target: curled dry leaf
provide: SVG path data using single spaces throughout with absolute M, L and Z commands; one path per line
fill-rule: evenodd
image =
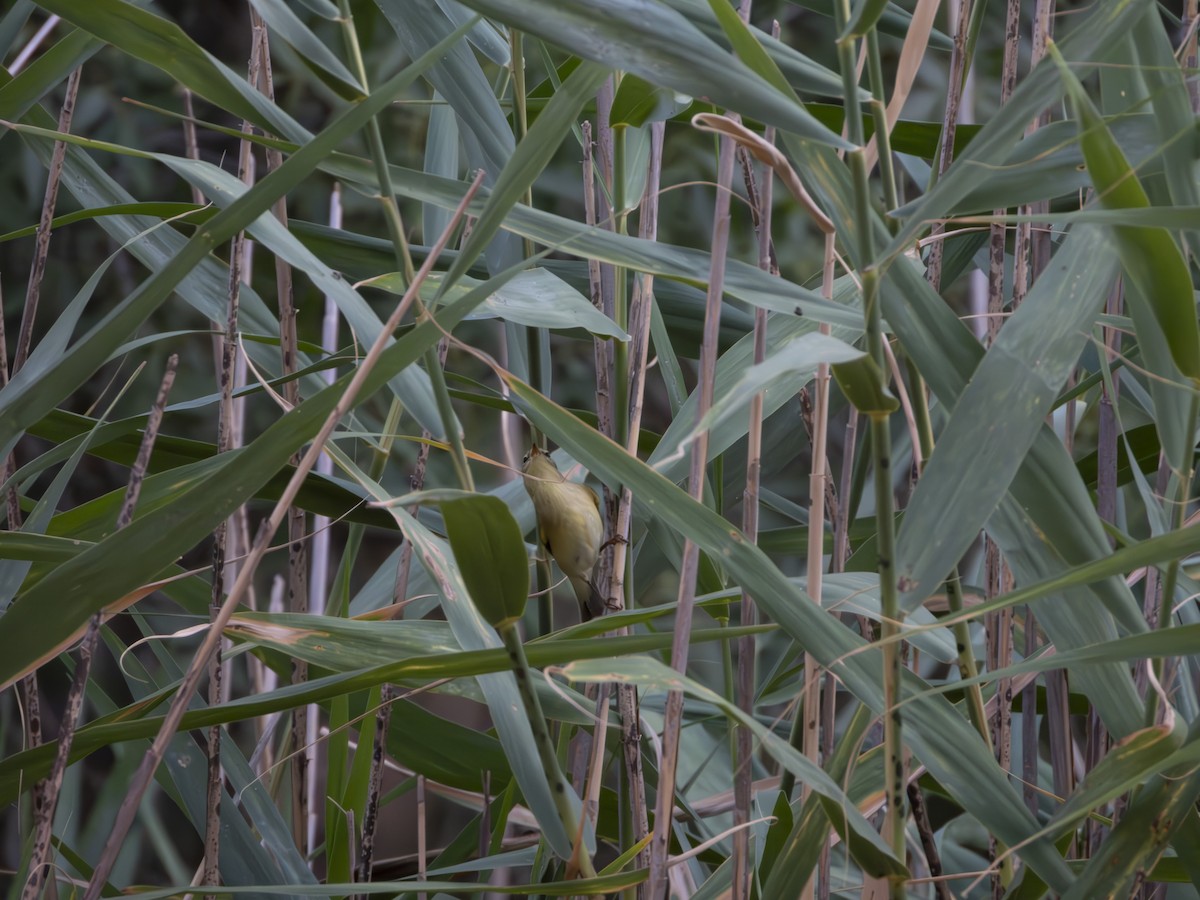
M 802 184 L 798 175 L 784 155 L 771 143 L 733 119 L 719 114 L 701 113 L 693 116 L 692 123 L 694 128 L 728 137 L 747 149 L 756 159 L 768 166 L 777 174 L 795 198 L 807 211 L 823 234 L 832 234 L 835 229 L 831 220 L 817 205 Z

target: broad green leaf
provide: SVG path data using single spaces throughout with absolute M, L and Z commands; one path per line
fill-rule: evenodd
M 1130 35 L 1130 51 L 1139 60 L 1135 73 L 1144 80 L 1152 109 L 1154 162 L 1160 162 L 1167 189 L 1171 206 L 1195 208 L 1200 202 L 1200 191 L 1188 173 L 1193 155 L 1195 122 L 1189 91 L 1175 62 L 1173 47 L 1155 10 L 1148 10 Z M 1158 377 L 1148 379 L 1148 387 L 1154 400 L 1155 418 L 1167 459 L 1178 472 L 1188 468 L 1193 443 L 1191 435 L 1186 434 L 1192 396 L 1176 386 L 1177 375 L 1168 360 L 1171 353 L 1163 345 L 1166 337 L 1152 332 L 1142 363 L 1160 376 L 1167 375 L 1169 380 Z M 1182 236 L 1185 246 L 1193 258 L 1200 250 L 1200 231 L 1185 226 Z M 1159 167 L 1140 166 L 1132 156 L 1130 161 L 1146 184 Z M 1146 301 L 1136 296 L 1128 302 L 1145 315 Z M 1163 207 L 1158 205 L 1141 211 L 1150 215 Z M 1152 225 L 1170 227 L 1157 216 Z M 1131 285 L 1126 284 L 1127 296 Z
M 426 132 L 424 170 L 431 174 L 450 179 L 456 179 L 460 176 L 459 149 L 460 136 L 456 114 L 446 103 L 437 102 L 442 99 L 435 91 Z M 431 204 L 422 204 L 422 237 L 427 244 L 432 244 L 450 224 L 452 211 L 440 208 Z M 395 253 L 391 250 L 388 266 L 394 266 Z
M 597 17 L 587 0 L 466 0 L 464 5 L 608 67 L 634 73 L 650 82 L 736 110 L 744 115 L 834 147 L 849 148 L 848 144 L 741 62 L 712 41 L 683 16 L 668 7 L 639 0 L 608 0 L 603 18 Z
M 403 895 L 410 892 L 420 892 L 434 897 L 460 895 L 495 894 L 521 896 L 534 895 L 564 897 L 592 894 L 603 896 L 634 888 L 646 880 L 647 869 L 636 869 L 631 871 L 600 875 L 593 878 L 558 881 L 543 881 L 531 884 L 489 885 L 487 881 L 471 882 L 456 879 L 438 880 L 409 880 L 336 883 L 330 882 L 314 887 L 303 884 L 236 886 L 222 887 L 220 893 L 232 896 L 264 896 L 287 895 L 333 898 L 354 895 Z M 187 884 L 138 893 L 142 900 L 166 900 L 195 891 Z
M 849 613 L 864 616 L 878 622 L 882 621 L 878 574 L 871 572 L 826 573 L 822 582 L 822 608 L 836 614 Z M 906 640 L 923 653 L 943 662 L 952 663 L 958 658 L 953 636 L 947 628 L 943 628 L 929 611 L 921 608 L 908 615 L 899 627 Z
M 801 105 L 800 100 L 775 63 L 753 34 L 732 5 L 721 0 L 709 0 L 709 6 L 738 58 L 767 83 L 773 86 L 783 95 L 792 99 L 797 105 Z
M 986 213 L 996 209 L 1012 208 L 1019 204 L 1073 195 L 1090 185 L 1077 139 L 1078 128 L 1072 121 L 1059 121 L 1050 123 L 1018 141 L 1002 162 L 990 168 L 986 178 L 976 178 L 970 190 L 950 208 L 954 214 Z M 1106 124 L 1133 166 L 1146 177 L 1162 171 L 1156 123 L 1151 115 L 1138 112 L 1105 118 Z M 895 211 L 897 217 L 906 218 L 920 201 L 915 200 Z M 899 123 L 896 134 L 900 133 L 904 125 Z
M 327 476 L 315 472 L 308 474 L 295 503 L 310 512 L 384 528 L 392 527 L 392 519 L 380 510 L 362 506 L 363 497 Z M 27 433 L 54 442 L 57 446 L 21 469 L 32 474 L 41 468 L 39 462 L 44 460 L 47 467 L 60 461 L 70 454 L 73 444 L 90 431 L 97 420 L 55 409 L 44 419 L 30 427 Z M 153 499 L 159 491 L 155 473 L 165 473 L 180 467 L 210 459 L 216 455 L 214 444 L 160 433 L 147 469 L 151 475 L 143 484 L 143 499 Z M 140 434 L 146 420 L 145 415 L 99 425 L 94 443 L 87 449 L 90 455 L 128 467 L 132 465 L 141 442 Z M 82 525 L 74 514 L 76 510 L 94 504 L 97 518 L 107 518 L 109 525 L 114 519 L 120 491 L 116 491 L 110 499 L 100 498 L 59 514 L 56 519 L 62 532 L 71 532 Z M 274 475 L 256 495 L 262 499 L 278 499 L 292 471 L 290 467 Z M 161 489 L 163 495 L 170 491 L 169 486 Z
M 682 479 L 687 467 L 686 457 L 678 451 L 693 433 L 698 395 L 694 390 L 680 408 L 647 461 L 672 480 Z M 714 408 L 726 408 L 726 394 L 737 389 L 754 358 L 752 334 L 748 334 L 718 359 L 714 389 Z M 767 357 L 772 358 L 781 353 L 787 354 L 791 344 L 817 332 L 816 316 L 795 317 L 787 314 L 770 316 L 767 337 Z M 862 336 L 862 315 L 852 304 L 856 299 L 856 285 L 850 277 L 844 276 L 835 282 L 832 302 L 855 319 L 848 325 L 834 325 L 831 337 L 850 345 Z M 813 377 L 814 366 L 790 368 L 776 379 L 772 389 L 764 395 L 763 413 L 766 420 Z M 709 436 L 709 459 L 723 452 L 746 434 L 749 419 L 720 416 Z
M 703 286 L 710 267 L 709 253 L 615 233 L 517 203 L 508 210 L 501 227 L 552 249 L 591 258 L 695 286 Z M 774 277 L 752 265 L 731 258 L 727 264 L 725 293 L 749 304 L 790 315 L 811 317 L 819 321 L 861 330 L 861 314 L 857 310 L 822 297 L 818 291 L 809 290 L 783 278 Z M 424 203 L 431 203 L 452 211 L 458 204 L 469 185 L 463 182 L 431 177 L 425 173 L 398 166 L 389 167 L 396 194 Z M 332 175 L 377 190 L 378 185 L 372 165 L 367 161 L 335 153 L 321 168 Z M 478 216 L 483 212 L 485 201 L 478 198 L 470 206 L 468 214 Z M 732 314 L 725 309 L 723 318 Z
M 1110 801 L 1141 784 L 1160 771 L 1162 763 L 1183 745 L 1184 734 L 1165 725 L 1156 725 L 1130 735 L 1115 744 L 1098 764 L 1090 769 L 1079 786 L 1055 813 L 1046 827 L 1055 834 L 1061 834 L 1063 830 L 1071 828 L 1094 808 Z
M 27 535 L 44 533 L 65 492 L 73 481 L 81 459 L 104 421 L 102 416 L 93 428 L 75 448 L 70 457 L 56 474 L 20 527 L 20 532 Z M 0 561 L 0 609 L 6 609 L 21 586 L 30 567 L 28 561 Z
M 467 33 L 468 40 L 493 62 L 500 66 L 508 66 L 511 61 L 511 51 L 505 35 L 488 21 L 476 18 L 475 14 L 456 0 L 435 0 L 444 14 L 456 27 L 474 19 L 475 23 Z
M 1019 583 L 1032 583 L 1050 578 L 1067 568 L 1109 555 L 1109 543 L 1093 503 L 1061 442 L 1048 428 L 1041 429 L 1009 492 L 986 527 L 1001 547 Z M 943 406 L 952 410 L 984 352 L 967 328 L 931 288 L 917 265 L 902 255 L 885 268 L 880 293 L 886 322 Z M 1115 639 L 1119 630 L 1137 633 L 1146 629 L 1144 616 L 1124 580 L 1115 576 L 1084 588 L 1068 585 L 1059 603 L 1046 605 L 1038 621 L 1060 649 Z M 872 227 L 879 239 L 887 240 L 890 233 L 875 215 L 863 223 L 857 214 L 849 172 L 829 149 L 799 141 L 788 141 L 788 147 L 807 172 L 853 257 L 860 227 Z M 1081 684 L 1112 733 L 1119 737 L 1143 727 L 1138 696 L 1128 670 L 1115 665 L 1081 672 Z M 1096 39 L 1091 18 L 1073 34 Z M 1104 28 L 1114 27 L 1107 5 L 1100 13 Z M 954 166 L 930 192 L 930 197 L 944 186 Z M 984 129 L 992 128 L 1006 115 L 1008 105 Z M 1023 119 L 1019 127 L 1012 123 L 1014 140 L 1025 124 Z
M 469 596 L 485 620 L 495 628 L 521 619 L 529 593 L 529 572 L 528 557 L 522 533 L 507 506 L 498 498 L 485 494 L 441 502 L 449 542 Z
M 1112 552 L 1092 501 L 1062 443 L 1047 426 L 1041 428 L 998 510 L 987 523 L 988 532 L 998 541 L 1020 584 L 1050 580 L 1067 569 L 1107 557 Z M 890 267 L 882 285 L 883 308 L 889 324 L 943 405 L 953 410 L 983 355 L 983 349 L 915 268 L 902 261 Z M 1122 578 L 1113 577 L 1081 587 L 1084 582 L 1065 581 L 1059 602 L 1045 605 L 1038 621 L 1060 650 L 1116 638 L 1119 628 L 1136 634 L 1146 628 L 1140 608 Z M 1080 682 L 1110 729 L 1118 737 L 1142 727 L 1139 701 L 1127 669 L 1114 664 L 1105 670 L 1084 670 Z
M 896 570 L 904 606 L 911 611 L 943 582 L 1007 491 L 1028 450 L 1037 437 L 1055 399 L 1075 367 L 1092 322 L 1116 274 L 1115 259 L 1103 234 L 1092 225 L 1072 230 L 1045 273 L 999 333 L 960 397 L 908 505 L 898 538 Z
M 338 672 L 348 672 L 368 666 L 381 666 L 389 662 L 421 656 L 456 653 L 461 650 L 445 622 L 421 620 L 374 621 L 308 614 L 248 612 L 234 614 L 226 628 L 229 636 L 292 655 L 322 669 Z
M 1155 128 L 1156 159 L 1161 154 L 1162 165 L 1172 205 L 1190 207 L 1200 204 L 1200 190 L 1187 173 L 1194 151 L 1192 142 L 1186 138 L 1197 128 L 1184 72 L 1177 66 L 1172 45 L 1163 22 L 1152 7 L 1147 10 L 1131 32 L 1130 43 L 1136 51 L 1138 63 L 1136 74 L 1144 80 L 1153 112 L 1150 118 Z M 1197 249 L 1197 234 L 1191 233 L 1183 237 L 1194 255 Z M 1137 168 L 1137 162 L 1131 159 L 1131 164 Z M 1147 174 L 1139 168 L 1142 178 Z
M 483 774 L 490 771 L 493 787 L 509 783 L 512 775 L 499 743 L 494 736 L 435 715 L 413 701 L 397 700 L 393 706 L 393 715 L 388 735 L 388 753 L 401 764 L 443 784 L 474 791 L 483 790 Z M 448 747 L 454 747 L 454 753 L 445 752 Z
M 0 59 L 7 58 L 12 45 L 18 35 L 34 9 L 34 3 L 30 0 L 16 0 L 0 20 Z
M 628 126 L 636 127 L 674 117 L 692 104 L 692 98 L 666 88 L 658 87 L 633 74 L 626 74 L 621 79 L 614 96 L 610 114 L 610 121 L 613 127 Z
M 1191 813 L 1200 791 L 1200 776 L 1194 770 L 1179 777 L 1157 777 L 1136 794 L 1105 841 L 1094 852 L 1070 889 L 1062 894 L 1064 899 L 1079 900 L 1100 896 L 1125 896 L 1134 879 L 1152 867 L 1166 849 L 1173 834 Z
M 26 534 L 6 531 L 0 535 L 0 559 L 16 559 L 33 561 L 58 563 L 71 558 L 82 549 L 79 542 L 70 539 L 38 534 Z
M 683 444 L 688 444 L 699 432 L 713 429 L 735 413 L 746 416 L 749 403 L 755 394 L 763 392 L 767 397 L 778 391 L 788 396 L 795 392 L 787 390 L 794 377 L 802 383 L 810 380 L 819 364 L 848 362 L 863 356 L 863 352 L 832 336 L 810 331 L 789 342 L 762 362 L 745 369 L 736 381 L 714 401 L 691 435 L 684 439 Z
M 436 584 L 441 597 L 441 607 L 459 645 L 465 650 L 500 650 L 504 644 L 488 621 L 494 612 L 503 615 L 510 607 L 514 594 L 511 579 L 518 577 L 513 566 L 518 564 L 527 579 L 527 559 L 522 538 L 515 524 L 508 528 L 508 536 L 493 548 L 498 552 L 519 553 L 517 559 L 507 561 L 505 570 L 509 580 L 502 603 L 476 608 L 460 563 L 451 552 L 449 544 L 420 523 L 401 506 L 393 505 L 389 509 L 407 540 L 413 544 L 414 556 Z M 570 859 L 574 835 L 569 835 L 560 815 L 547 772 L 543 767 L 515 674 L 511 669 L 476 676 L 514 776 L 550 847 L 561 859 Z M 360 470 L 352 470 L 353 476 L 381 502 L 390 499 L 381 486 Z M 567 800 L 573 808 L 574 820 L 578 821 L 581 802 L 573 790 Z M 472 573 L 471 584 L 486 588 L 481 571 Z M 594 833 L 583 836 L 590 853 L 594 853 Z M 495 497 L 483 502 L 505 505 Z M 556 780 L 555 788 L 563 784 Z
M 187 240 L 172 228 L 150 228 L 161 223 L 155 218 L 116 215 L 98 218 L 98 224 L 116 241 L 129 245 L 129 252 L 154 273 L 165 267 L 183 250 Z M 84 207 L 104 207 L 132 202 L 134 198 L 116 183 L 111 176 L 77 146 L 68 146 L 62 172 L 62 186 Z M 175 291 L 207 319 L 220 321 L 225 315 L 228 269 L 211 254 L 184 274 Z M 249 285 L 242 284 L 239 317 L 244 329 L 260 334 L 279 332 L 278 323 L 263 301 Z M 265 353 L 260 345 L 252 342 L 247 345 L 248 353 L 261 370 L 272 372 L 278 370 L 278 353 Z M 53 145 L 51 141 L 21 134 L 27 144 L 45 165 L 49 165 Z M 45 127 L 53 128 L 54 120 L 38 107 L 26 117 Z M 145 235 L 139 240 L 129 243 L 139 234 Z
M 82 29 L 74 29 L 43 53 L 17 76 L 10 76 L 6 68 L 0 67 L 0 117 L 10 121 L 18 120 L 33 108 L 43 96 L 64 80 L 73 68 L 103 49 L 104 43 Z
M 496 318 L 522 325 L 552 329 L 582 329 L 594 335 L 628 341 L 629 335 L 595 307 L 578 291 L 546 269 L 538 267 L 521 272 L 487 297 L 469 319 Z M 443 275 L 435 273 L 428 278 L 421 291 L 422 297 L 431 301 L 440 295 L 443 300 L 453 299 L 478 286 L 481 282 L 464 274 L 453 287 L 443 291 L 440 286 L 444 281 Z M 395 272 L 366 281 L 367 285 L 380 288 L 396 294 L 403 293 L 402 280 Z
M 236 743 L 223 733 L 220 740 L 222 768 L 240 802 L 225 794 L 221 799 L 222 854 L 220 861 L 222 881 L 232 884 L 274 883 L 291 880 L 314 887 L 317 882 L 295 845 L 269 790 L 252 771 Z M 206 752 L 192 734 L 180 731 L 173 739 L 160 774 L 160 784 L 170 778 L 168 793 L 173 795 L 201 841 L 205 833 L 207 765 Z M 161 690 L 164 682 L 177 681 L 182 675 L 178 663 L 160 645 L 152 647 L 159 665 L 154 671 L 134 662 L 135 671 L 125 674 L 125 685 L 136 699 L 143 702 Z M 117 657 L 123 649 L 111 636 L 108 641 Z M 271 849 L 270 853 L 259 852 L 263 844 Z
M 859 412 L 875 417 L 886 417 L 899 408 L 899 402 L 887 386 L 888 378 L 878 364 L 869 356 L 862 354 L 855 358 L 832 365 L 832 373 L 841 391 Z
M 1116 227 L 1115 237 L 1123 268 L 1138 288 L 1137 293 L 1128 294 L 1144 357 L 1153 345 L 1149 343 L 1155 324 L 1164 337 L 1172 359 L 1181 373 L 1195 381 L 1200 380 L 1200 334 L 1191 277 L 1182 253 L 1166 228 L 1140 228 Z M 1099 202 L 1106 207 L 1116 209 L 1149 207 L 1149 200 L 1136 175 L 1076 77 L 1066 66 L 1051 44 L 1051 52 L 1059 66 L 1066 90 L 1080 127 L 1079 138 L 1090 178 L 1095 186 Z M 1162 373 L 1165 360 L 1150 359 L 1155 371 Z
M 776 801 L 776 808 L 784 807 L 789 809 L 788 819 L 795 816 L 795 821 L 783 835 L 777 837 L 772 834 L 777 826 L 771 828 L 763 854 L 767 878 L 763 890 L 763 896 L 781 896 L 794 884 L 808 878 L 820 855 L 824 837 L 828 832 L 828 818 L 822 805 L 811 801 L 797 804 L 798 814 L 787 806 L 787 798 L 781 793 Z M 858 705 L 837 740 L 833 752 L 824 765 L 829 774 L 840 784 L 845 784 L 847 772 L 860 760 L 860 746 L 874 718 L 866 706 Z M 856 802 L 864 798 L 855 796 L 854 792 L 862 783 L 854 779 L 848 786 L 852 801 Z M 768 854 L 773 848 L 777 846 L 778 859 L 768 862 Z
M 1083 671 L 1089 666 L 1098 666 L 1113 660 L 1134 660 L 1156 657 L 1189 655 L 1200 638 L 1200 624 L 1187 624 L 1140 634 L 1027 659 L 939 689 L 955 689 L 960 685 L 987 682 L 1000 677 L 1012 677 L 1031 672 L 1042 672 L 1065 667 L 1076 667 Z M 1047 595 L 1047 585 L 1037 585 L 978 606 L 980 615 L 998 607 L 1007 607 L 1030 598 Z M 1159 543 L 1155 556 L 1160 556 L 1166 544 Z M 1196 534 L 1189 534 L 1192 543 L 1196 544 Z M 1144 543 L 1159 542 L 1165 539 L 1150 539 Z
M 327 787 L 327 810 L 332 809 L 332 815 L 326 815 L 326 844 L 328 864 L 326 880 L 351 879 L 360 837 L 364 830 L 365 812 L 367 807 L 374 746 L 375 716 L 368 715 L 357 723 L 358 739 L 340 797 L 331 797 Z M 366 710 L 374 710 L 379 707 L 382 697 L 382 687 L 374 687 L 367 693 Z M 331 730 L 341 722 L 333 722 L 331 716 Z
M 102 208 L 82 210 L 57 216 L 52 221 L 52 228 L 55 232 L 68 225 L 106 216 L 129 215 L 140 215 L 165 219 L 170 218 L 178 222 L 199 223 L 211 218 L 215 211 L 200 207 L 192 203 L 149 202 L 139 203 L 117 204 Z M 20 238 L 34 236 L 38 225 L 31 225 L 0 236 L 0 243 Z
M 330 265 L 358 279 L 368 278 L 395 265 L 390 243 L 377 238 L 294 220 L 290 228 L 311 249 Z M 655 282 L 655 301 L 669 326 L 680 354 L 696 357 L 703 324 L 704 293 L 691 285 L 663 278 Z M 721 310 L 719 340 L 721 348 L 729 347 L 753 328 L 753 317 L 731 304 L 724 304 Z M 587 264 L 581 261 L 557 259 L 544 259 L 538 264 L 581 292 L 588 290 Z M 471 268 L 472 276 L 486 276 L 486 270 L 480 265 Z M 665 356 L 659 351 L 660 363 Z

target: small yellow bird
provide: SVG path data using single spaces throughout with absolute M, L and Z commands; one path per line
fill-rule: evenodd
M 566 480 L 549 455 L 534 445 L 524 459 L 522 470 L 525 486 L 535 508 L 539 540 L 569 580 L 579 602 L 582 620 L 587 621 L 604 613 L 605 603 L 591 578 L 598 558 L 603 536 L 603 525 L 597 496 L 590 488 Z

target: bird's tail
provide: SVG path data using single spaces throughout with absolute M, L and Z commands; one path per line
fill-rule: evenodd
M 606 608 L 606 602 L 594 584 L 582 576 L 574 576 L 569 579 L 580 606 L 581 616 L 582 621 L 588 621 L 603 614 Z

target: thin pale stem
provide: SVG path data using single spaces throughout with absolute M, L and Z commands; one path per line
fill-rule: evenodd
M 326 599 L 328 595 L 328 577 L 330 569 L 330 536 L 329 528 L 331 521 L 327 516 L 314 516 L 310 586 L 310 602 L 313 609 L 320 614 L 326 614 Z M 327 295 L 324 299 L 324 311 L 322 320 L 321 339 L 322 350 L 329 356 L 337 351 L 339 324 L 339 315 L 336 302 L 333 297 Z M 335 183 L 330 194 L 329 215 L 328 220 L 331 228 L 340 230 L 342 226 L 341 186 Z M 334 461 L 327 455 L 323 455 L 317 463 L 317 473 L 332 474 Z M 337 378 L 337 370 L 331 367 L 322 371 L 321 376 L 327 384 L 332 384 Z
M 750 896 L 752 878 L 748 822 L 752 817 L 753 739 L 749 729 L 739 725 L 735 732 L 734 773 L 734 825 L 740 826 L 733 836 L 734 867 L 733 894 L 735 899 Z M 759 528 L 759 500 L 762 451 L 763 399 L 760 391 L 751 398 L 747 439 L 747 458 L 743 499 L 742 529 L 748 541 L 756 542 Z M 771 233 L 773 190 L 773 173 L 764 165 L 761 187 L 756 181 L 749 155 L 742 147 L 737 155 L 743 162 L 743 173 L 757 229 L 758 261 L 760 269 L 777 275 Z M 756 665 L 756 643 L 752 634 L 738 639 L 736 703 L 743 712 L 752 715 L 755 705 Z M 756 307 L 754 323 L 754 365 L 761 364 L 765 360 L 769 318 L 765 309 Z M 742 590 L 738 622 L 744 626 L 754 624 L 757 618 L 756 606 L 750 592 Z M 774 141 L 774 128 L 767 127 L 763 139 L 770 144 Z
M 301 850 L 306 853 L 311 851 L 310 801 L 312 789 L 310 773 L 315 764 L 314 744 L 317 706 L 299 706 L 292 712 L 293 744 L 300 751 L 292 755 L 292 800 L 296 818 L 301 824 L 297 836 Z M 300 506 L 293 506 L 288 515 L 287 598 L 289 612 L 307 615 L 310 607 L 309 582 L 309 562 L 310 544 L 307 538 L 306 512 Z M 298 354 L 298 338 L 291 266 L 281 256 L 275 255 L 276 292 L 280 325 L 281 372 L 285 377 L 295 374 Z M 261 46 L 258 88 L 263 95 L 274 102 L 273 78 L 268 31 L 257 12 L 251 12 L 255 35 Z M 287 379 L 283 386 L 283 397 L 292 407 L 300 403 L 299 380 Z M 304 659 L 292 657 L 292 683 L 299 684 L 308 680 L 308 664 Z M 282 152 L 268 147 L 265 152 L 268 173 L 275 171 L 283 163 Z M 288 223 L 286 198 L 281 198 L 272 207 L 273 216 L 286 228 Z M 292 458 L 292 465 L 299 461 L 299 453 Z
M 827 443 L 831 370 L 828 363 L 820 363 L 814 379 L 815 400 L 811 430 L 811 469 L 809 485 L 809 513 L 806 570 L 806 585 L 809 596 L 819 611 L 822 602 L 824 577 L 824 544 L 826 516 L 826 499 L 831 483 L 827 455 Z M 802 752 L 815 764 L 820 765 L 821 668 L 813 653 L 805 653 L 802 708 Z M 825 236 L 822 293 L 826 299 L 832 298 L 835 261 L 836 234 L 830 230 Z M 806 801 L 812 792 L 806 783 L 802 790 L 802 799 Z M 819 327 L 820 333 L 830 335 L 830 327 L 823 322 Z M 813 886 L 810 878 L 805 894 L 810 896 Z M 822 884 L 822 893 L 826 894 L 826 885 Z
M 200 160 L 191 89 L 184 87 L 183 92 L 184 115 L 182 122 L 186 157 L 193 160 Z M 203 193 L 197 185 L 190 185 L 190 190 L 193 201 L 197 206 L 204 206 L 206 201 Z
M 611 342 L 597 339 L 594 344 L 597 390 L 597 412 L 599 431 L 610 437 L 614 437 L 612 395 L 612 365 Z M 590 228 L 597 224 L 596 200 L 596 179 L 591 122 L 585 120 L 581 126 L 583 137 L 583 190 L 585 222 Z M 601 282 L 601 262 L 590 256 L 587 261 L 590 300 L 596 308 L 604 312 Z
M 219 398 L 216 448 L 217 454 L 229 452 L 235 445 L 237 412 L 234 401 L 240 296 L 246 249 L 245 231 L 239 231 L 231 241 L 228 273 L 226 319 L 221 340 L 218 375 Z M 205 814 L 204 860 L 199 884 L 216 885 L 220 883 L 219 859 L 221 840 L 220 809 L 223 790 L 220 758 L 221 726 L 213 725 L 207 730 L 207 774 Z M 220 614 L 226 581 L 232 574 L 226 570 L 227 559 L 239 556 L 236 546 L 237 521 L 232 516 L 218 526 L 214 534 L 210 620 L 215 620 Z M 218 641 L 209 662 L 208 704 L 212 707 L 220 706 L 223 698 L 222 644 Z M 238 178 L 248 187 L 253 181 L 253 144 L 244 136 L 239 145 Z M 261 66 L 262 42 L 252 35 L 248 79 L 251 84 L 257 83 Z M 293 836 L 301 847 L 302 823 L 293 818 Z M 241 128 L 243 136 L 252 132 L 251 122 L 243 120 Z M 257 13 L 251 11 L 252 30 Z
M 734 146 L 731 138 L 721 137 L 720 143 L 711 255 L 703 335 L 700 352 L 700 371 L 696 412 L 698 423 L 712 404 L 730 221 L 729 200 L 734 164 Z M 667 884 L 667 859 L 679 753 L 683 710 L 683 694 L 672 690 L 667 696 L 663 729 L 663 759 L 659 774 L 655 824 L 651 845 L 648 895 L 653 898 L 661 896 Z M 699 547 L 688 538 L 683 549 L 677 610 L 672 646 L 671 667 L 680 673 L 686 670 L 699 560 Z M 708 432 L 701 431 L 692 446 L 688 493 L 696 500 L 702 500 L 708 451 Z
M 637 275 L 630 313 L 631 346 L 627 356 L 629 363 L 627 396 L 629 408 L 626 450 L 636 456 L 643 411 L 653 302 L 653 276 L 647 272 Z M 633 841 L 640 841 L 648 833 L 649 823 L 641 750 L 640 709 L 635 686 L 617 685 L 617 698 L 622 730 L 622 746 Z M 627 607 L 627 586 L 626 571 L 633 513 L 632 493 L 624 487 L 615 506 L 616 514 L 612 532 L 614 539 L 607 599 L 609 607 L 618 610 Z M 663 144 L 665 128 L 662 122 L 651 125 L 651 145 L 647 179 L 640 208 L 639 237 L 645 240 L 656 241 Z M 645 849 L 638 854 L 639 865 L 648 865 L 649 850 Z M 613 358 L 609 348 L 604 351 L 605 364 Z M 596 355 L 599 366 L 602 352 L 598 346 Z M 617 633 L 626 634 L 629 629 L 622 629 Z

